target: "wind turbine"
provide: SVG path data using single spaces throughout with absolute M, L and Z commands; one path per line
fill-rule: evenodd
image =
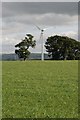
M 41 31 L 40 36 L 40 40 L 42 40 L 41 44 L 42 42 L 41 47 L 41 55 L 42 53 L 41 58 L 42 62 L 44 59 L 44 48 L 43 39 L 44 31 L 50 28 L 50 27 L 42 29 L 40 27 L 36 26 L 38 29 L 39 30 Z

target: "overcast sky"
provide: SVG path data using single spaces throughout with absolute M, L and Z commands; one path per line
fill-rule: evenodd
M 39 38 L 40 36 L 40 32 L 36 27 L 35 25 L 39 26 L 41 28 L 50 27 L 44 33 L 44 44 L 45 42 L 47 37 L 53 35 L 65 35 L 69 37 L 71 37 L 77 40 L 78 40 L 78 3 L 76 2 L 39 2 L 3 2 L 2 5 L 2 24 L 3 40 L 2 38 L 3 46 L 3 53 L 14 53 L 15 49 L 15 44 L 19 43 L 25 36 L 27 33 L 31 33 L 34 37 L 34 38 L 37 42 L 35 49 L 30 49 L 31 52 L 40 52 L 41 50 L 41 42 Z M 45 53 L 45 49 L 44 47 L 44 51 Z M 7 0 L 3 0 L 5 1 Z M 78 0 L 74 0 L 76 1 Z
M 80 0 L 2 0 L 0 1 L 7 2 L 78 2 Z

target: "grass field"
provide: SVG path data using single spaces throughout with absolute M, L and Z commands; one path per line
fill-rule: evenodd
M 3 86 L 2 90 L 3 98 L 2 100 L 3 104 L 3 109 L 2 114 L 3 112 L 3 118 L 48 118 L 46 117 L 55 118 L 77 118 L 78 116 L 78 61 L 43 61 L 45 62 L 37 61 L 12 61 L 4 61 L 3 64 L 2 68 L 3 68 L 2 76 L 3 76 L 2 82 Z

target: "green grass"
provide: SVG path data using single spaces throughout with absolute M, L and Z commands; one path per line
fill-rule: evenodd
M 2 62 L 0 62 L 0 120 L 1 120 L 2 116 Z
M 3 77 L 2 81 L 3 86 L 2 90 L 3 96 L 2 103 L 3 101 L 3 108 L 2 112 L 3 114 L 3 118 L 44 118 L 48 117 L 53 118 L 77 118 L 78 116 L 78 61 L 43 61 L 45 62 L 39 61 L 12 61 L 14 62 L 7 61 L 3 62 L 3 71 L 2 73 Z

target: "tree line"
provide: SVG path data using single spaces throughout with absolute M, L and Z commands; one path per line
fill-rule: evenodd
M 66 36 L 62 36 L 54 35 L 56 36 L 52 36 L 48 37 L 46 41 L 44 47 L 45 45 L 46 51 L 47 53 L 48 51 L 48 56 L 53 60 L 80 60 L 80 42 L 74 39 L 70 38 Z M 28 57 L 29 57 L 30 53 L 29 49 L 30 47 L 35 48 L 36 44 L 36 40 L 34 40 L 34 36 L 33 36 L 30 34 L 26 34 L 26 36 L 21 42 L 14 46 L 19 49 L 14 50 L 16 51 L 15 52 L 21 60 L 22 57 L 25 61 Z

